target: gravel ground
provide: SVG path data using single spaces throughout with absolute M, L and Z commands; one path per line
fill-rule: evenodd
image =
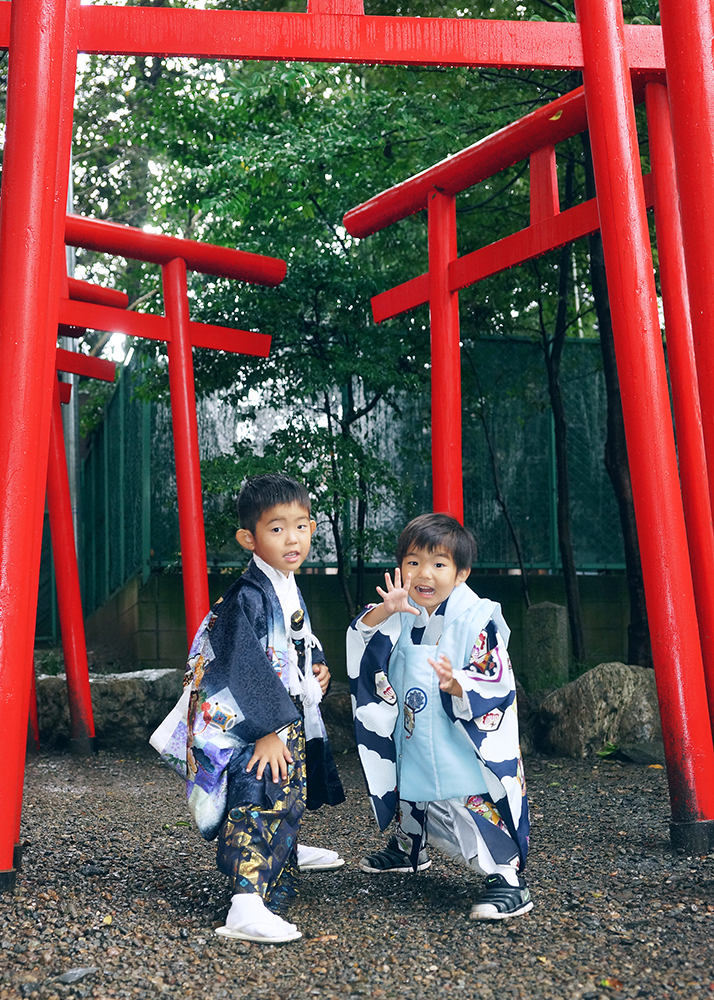
M 371 818 L 355 753 L 345 754 L 338 761 L 348 797 L 344 806 L 308 814 L 304 842 L 339 849 L 349 862 L 339 871 L 302 876 L 301 894 L 289 913 L 305 936 L 300 941 L 275 947 L 219 939 L 212 930 L 223 922 L 230 898 L 227 880 L 214 869 L 214 845 L 203 842 L 188 824 L 182 784 L 149 750 L 130 754 L 102 752 L 88 760 L 48 753 L 28 760 L 23 835 L 30 842 L 15 892 L 0 898 L 1 998 L 109 997 L 264 998 L 430 998 L 452 995 L 467 998 L 513 997 L 600 1000 L 606 998 L 714 997 L 714 856 L 680 857 L 669 848 L 669 811 L 664 770 L 628 764 L 528 757 L 526 763 L 533 822 L 529 879 L 536 907 L 524 917 L 488 925 L 467 920 L 481 881 L 438 855 L 429 871 L 415 875 L 370 876 L 360 872 L 355 861 L 384 842 Z

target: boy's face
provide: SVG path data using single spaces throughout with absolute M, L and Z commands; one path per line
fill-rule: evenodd
M 265 511 L 256 525 L 254 533 L 242 528 L 237 531 L 236 538 L 241 546 L 253 552 L 271 566 L 287 575 L 300 567 L 307 557 L 310 549 L 312 535 L 316 527 L 316 522 L 310 519 L 308 511 L 298 504 L 279 504 Z
M 440 549 L 430 552 L 424 549 L 411 549 L 407 553 L 400 567 L 403 581 L 411 573 L 411 580 L 408 594 L 416 604 L 425 608 L 430 615 L 447 599 L 455 587 L 462 583 L 469 577 L 470 569 L 458 570 L 450 553 L 446 550 Z

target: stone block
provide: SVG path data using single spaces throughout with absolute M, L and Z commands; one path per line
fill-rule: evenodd
M 533 605 L 524 613 L 524 650 L 517 674 L 526 691 L 537 691 L 566 684 L 569 677 L 569 658 L 567 610 L 564 606 L 547 601 Z
M 175 704 L 181 694 L 184 670 L 143 670 L 132 672 L 89 677 L 96 736 L 99 747 L 123 747 L 147 743 L 150 735 Z M 46 748 L 65 747 L 71 738 L 66 678 L 64 674 L 55 676 L 39 676 L 37 684 L 38 715 L 41 745 Z

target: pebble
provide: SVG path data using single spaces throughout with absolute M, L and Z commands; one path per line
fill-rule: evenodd
M 184 787 L 147 749 L 121 753 L 104 751 L 86 760 L 49 752 L 28 758 L 22 837 L 30 841 L 15 891 L 0 897 L 0 1000 L 90 997 L 99 1000 L 154 1000 L 158 995 L 199 1000 L 288 1000 L 305 995 L 331 1000 L 463 998 L 467 1000 L 595 1000 L 693 998 L 714 994 L 714 855 L 682 857 L 670 849 L 666 774 L 634 764 L 527 757 L 526 768 L 534 826 L 527 875 L 536 906 L 529 915 L 491 925 L 467 919 L 481 880 L 434 851 L 432 868 L 417 875 L 370 876 L 359 871 L 357 860 L 385 843 L 371 815 L 356 753 L 337 758 L 348 799 L 343 805 L 306 814 L 303 839 L 307 843 L 339 850 L 348 862 L 341 870 L 305 875 L 289 916 L 304 934 L 299 941 L 278 947 L 220 939 L 213 930 L 223 923 L 231 899 L 228 881 L 215 869 L 215 845 L 204 842 L 188 824 Z
M 97 967 L 89 967 L 85 968 L 75 968 L 69 970 L 58 977 L 58 982 L 65 984 L 72 984 L 94 974 L 99 971 Z

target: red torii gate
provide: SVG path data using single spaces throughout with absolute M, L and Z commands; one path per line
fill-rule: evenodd
M 59 310 L 61 328 L 91 328 L 166 341 L 168 346 L 176 470 L 188 644 L 209 607 L 206 553 L 201 496 L 201 482 L 191 346 L 199 346 L 267 357 L 271 337 L 257 333 L 189 321 L 185 269 L 268 285 L 280 283 L 286 272 L 285 261 L 209 244 L 195 242 L 76 216 L 66 217 L 65 240 L 68 244 L 162 264 L 166 316 L 125 311 L 129 299 L 123 292 L 68 278 Z M 69 694 L 71 737 L 78 748 L 90 750 L 94 732 L 81 599 L 58 395 L 55 391 L 48 472 L 48 503 L 58 586 L 58 597 Z M 57 363 L 64 371 L 113 381 L 115 364 L 57 348 Z
M 69 298 L 59 300 L 60 323 L 164 341 L 167 345 L 184 587 L 187 635 L 189 645 L 209 607 L 205 533 L 204 528 L 192 348 L 200 347 L 262 357 L 269 355 L 270 337 L 259 333 L 190 321 L 186 281 L 186 269 L 268 286 L 280 284 L 287 273 L 284 260 L 215 245 L 195 242 L 83 217 L 67 215 L 64 240 L 70 245 L 161 264 L 162 270 L 165 316 L 140 313 Z
M 600 228 L 597 197 L 560 212 L 554 144 L 587 129 L 584 88 L 579 88 L 347 212 L 343 223 L 352 236 L 363 238 L 421 210 L 428 210 L 429 271 L 372 298 L 374 320 L 381 322 L 428 302 L 430 307 L 432 351 L 432 458 L 434 509 L 449 511 L 463 521 L 463 491 L 461 469 L 460 329 L 457 291 L 500 271 L 532 259 Z M 714 714 L 714 535 L 692 334 L 688 320 L 687 291 L 666 87 L 653 79 L 636 87 L 636 101 L 646 98 L 653 172 L 643 179 L 643 202 L 655 208 L 667 326 L 673 401 L 678 431 L 680 464 L 689 552 L 682 552 L 681 575 L 687 574 L 691 560 L 705 671 L 671 661 L 671 637 L 664 647 L 653 649 L 673 802 L 685 800 L 693 777 L 704 807 L 708 803 L 706 757 L 701 775 L 692 774 L 680 748 L 697 747 L 710 740 Z M 530 157 L 530 224 L 526 228 L 458 258 L 456 232 L 456 195 L 524 157 Z M 633 424 L 631 410 L 626 428 L 629 440 L 672 433 L 661 343 L 657 335 L 649 345 L 660 379 L 653 407 Z M 654 492 L 660 469 L 636 460 L 632 478 L 646 479 L 648 492 Z M 646 578 L 648 607 L 662 608 L 664 601 L 651 576 Z M 651 536 L 640 538 L 643 564 L 657 564 Z M 674 815 L 673 840 L 681 837 L 681 824 L 691 822 L 691 809 Z M 623 392 L 632 395 L 632 372 L 622 375 Z
M 0 393 L 0 436 L 7 445 L 0 458 L 0 627 L 0 706 L 6 726 L 3 802 L 20 800 L 34 626 L 30 596 L 37 590 L 40 538 L 62 266 L 64 211 L 70 155 L 74 75 L 77 52 L 180 55 L 225 58 L 569 68 L 583 70 L 610 297 L 619 320 L 618 349 L 626 417 L 641 404 L 649 414 L 651 399 L 661 387 L 661 367 L 650 349 L 658 324 L 644 202 L 634 179 L 639 174 L 628 70 L 661 71 L 669 63 L 676 160 L 681 192 L 696 191 L 696 201 L 683 199 L 684 248 L 700 377 L 713 370 L 714 343 L 705 344 L 707 315 L 714 298 L 714 69 L 710 58 L 714 33 L 710 0 L 660 0 L 662 29 L 623 25 L 619 0 L 575 0 L 579 24 L 364 16 L 361 0 L 308 0 L 308 14 L 204 11 L 159 8 L 81 7 L 78 0 L 14 0 L 0 6 L 0 46 L 10 47 L 2 209 L 0 213 L 0 372 L 9 390 Z M 644 568 L 648 580 L 663 572 L 665 584 L 655 590 L 661 606 L 649 610 L 657 649 L 673 634 L 683 639 L 674 655 L 687 665 L 700 663 L 689 566 L 678 555 L 686 549 L 671 428 L 657 442 L 630 441 L 631 460 L 638 466 L 653 457 L 663 481 L 650 496 L 648 481 L 633 477 L 639 495 L 640 533 L 653 537 L 654 564 Z M 691 845 L 708 839 L 714 822 L 713 793 L 700 797 L 696 783 L 713 754 L 710 735 L 678 749 L 688 781 L 673 804 L 673 816 L 685 816 Z M 15 874 L 11 866 L 14 824 L 0 825 L 0 887 L 13 886 Z M 702 401 L 707 442 L 714 426 L 714 398 Z M 626 373 L 639 367 L 640 377 L 634 398 L 629 400 Z

